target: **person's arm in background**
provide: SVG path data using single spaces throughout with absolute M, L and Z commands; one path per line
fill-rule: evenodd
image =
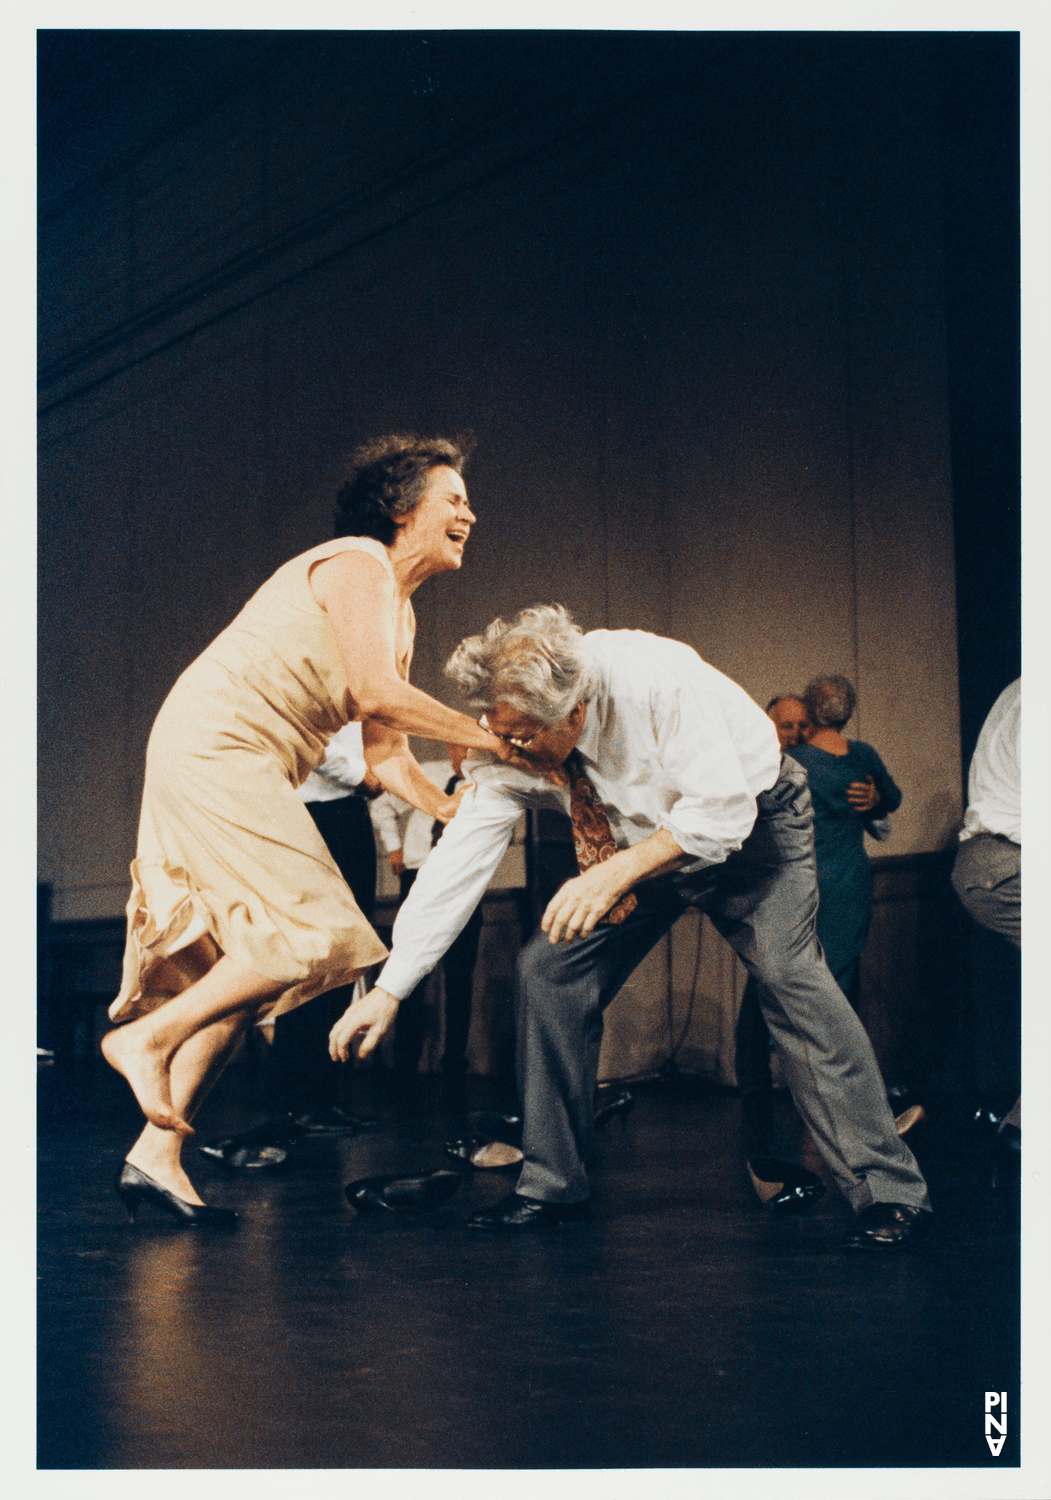
M 851 806 L 863 816 L 865 831 L 878 840 L 884 840 L 890 836 L 889 814 L 895 812 L 901 805 L 902 795 L 877 753 L 867 746 L 871 768 L 869 774 L 862 780 L 851 783 L 847 789 L 847 799 Z
M 400 877 L 404 868 L 402 823 L 408 808 L 407 804 L 386 791 L 369 803 L 369 811 L 375 833 L 386 854 L 394 874 Z

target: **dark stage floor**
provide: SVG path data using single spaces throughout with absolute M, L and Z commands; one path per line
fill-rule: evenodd
M 386 1115 L 381 1134 L 301 1145 L 295 1158 L 271 1175 L 229 1175 L 191 1151 L 192 1169 L 206 1197 L 241 1212 L 236 1233 L 210 1236 L 127 1223 L 110 1184 L 137 1126 L 122 1082 L 96 1062 L 67 1079 L 43 1073 L 40 1262 L 40 1468 L 231 1468 L 1010 1467 L 1019 1461 L 1017 1422 L 996 1460 L 985 1443 L 984 1391 L 1007 1390 L 1009 1412 L 1018 1413 L 1017 1193 L 990 1190 L 959 1104 L 935 1105 L 915 1141 L 937 1208 L 937 1234 L 921 1252 L 883 1260 L 840 1253 L 849 1211 L 832 1193 L 806 1218 L 773 1220 L 754 1197 L 744 1170 L 740 1100 L 678 1079 L 646 1088 L 630 1117 L 599 1140 L 590 1222 L 524 1238 L 489 1236 L 463 1227 L 468 1212 L 505 1193 L 514 1177 L 478 1172 L 426 1223 L 357 1217 L 343 1202 L 342 1185 L 353 1176 L 440 1162 L 447 1122 L 426 1078 L 415 1111 L 387 1100 L 382 1075 L 355 1074 L 353 1104 Z M 229 1074 L 197 1123 L 202 1139 L 257 1119 L 244 1078 Z M 800 1146 L 789 1103 L 777 1102 L 782 1144 Z M 495 1105 L 484 1080 L 472 1080 L 474 1106 Z

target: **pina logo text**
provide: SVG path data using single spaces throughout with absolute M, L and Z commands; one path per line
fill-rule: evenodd
M 1005 1441 L 1007 1428 L 1007 1392 L 985 1391 L 985 1436 L 993 1457 L 999 1457 Z M 995 1431 L 999 1435 L 995 1437 L 991 1434 Z M 993 1413 L 998 1409 L 998 1415 Z

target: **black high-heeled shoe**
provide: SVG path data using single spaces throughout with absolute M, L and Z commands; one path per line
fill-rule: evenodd
M 773 1214 L 788 1214 L 802 1212 L 825 1195 L 826 1187 L 819 1177 L 797 1164 L 774 1158 L 753 1158 L 746 1162 L 750 1180 L 757 1195 Z
M 133 1165 L 125 1162 L 115 1181 L 115 1190 L 133 1223 L 142 1204 L 150 1204 L 184 1226 L 190 1228 L 230 1229 L 236 1226 L 239 1216 L 232 1210 L 190 1203 L 164 1188 Z
M 623 1120 L 634 1105 L 635 1097 L 629 1089 L 607 1087 L 597 1091 L 594 1118 L 594 1128 L 601 1130 L 612 1120 L 618 1117 Z

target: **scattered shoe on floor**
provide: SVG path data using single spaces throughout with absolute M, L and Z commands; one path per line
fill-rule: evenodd
M 268 1121 L 231 1136 L 199 1144 L 199 1149 L 204 1155 L 226 1167 L 236 1170 L 263 1170 L 279 1166 L 286 1160 L 298 1134 L 288 1118 Z
M 335 1105 L 313 1114 L 305 1113 L 293 1117 L 291 1113 L 280 1115 L 248 1130 L 214 1141 L 202 1144 L 199 1149 L 207 1156 L 227 1167 L 237 1170 L 265 1170 L 280 1166 L 288 1159 L 291 1149 L 300 1138 L 341 1137 L 379 1129 L 379 1119 L 357 1116 Z
M 927 1118 L 925 1110 L 921 1105 L 916 1104 L 910 1106 L 895 1117 L 895 1127 L 899 1137 L 904 1136 L 907 1132 Z
M 339 1105 L 333 1105 L 313 1113 L 308 1112 L 295 1116 L 292 1122 L 297 1131 L 309 1136 L 324 1135 L 334 1135 L 339 1136 L 374 1131 L 379 1128 L 380 1120 L 374 1117 L 356 1115 Z
M 793 1163 L 773 1158 L 752 1158 L 746 1164 L 753 1187 L 761 1201 L 776 1215 L 803 1212 L 826 1194 L 826 1186 L 817 1175 Z
M 346 1186 L 345 1195 L 351 1206 L 358 1212 L 416 1213 L 429 1211 L 441 1206 L 456 1190 L 463 1181 L 463 1173 L 450 1169 L 438 1169 L 430 1172 L 381 1175 L 355 1181 Z
M 594 1121 L 594 1128 L 601 1130 L 615 1118 L 625 1119 L 635 1103 L 635 1097 L 631 1090 L 623 1087 L 608 1086 L 596 1090 Z
M 494 1170 L 506 1170 L 521 1163 L 524 1159 L 524 1154 L 520 1148 L 500 1140 L 489 1140 L 484 1137 L 472 1136 L 467 1138 L 448 1140 L 443 1147 L 444 1154 L 479 1169 Z

